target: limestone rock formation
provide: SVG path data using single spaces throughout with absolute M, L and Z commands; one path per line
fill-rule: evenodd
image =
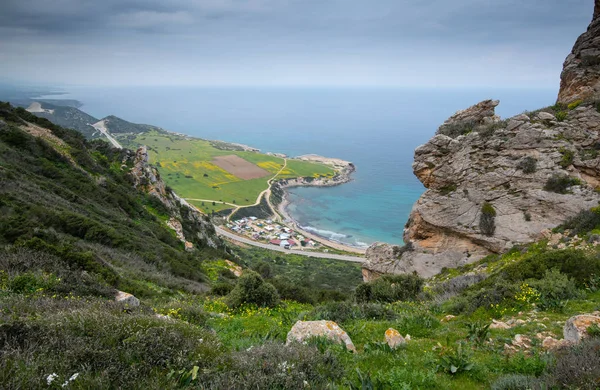
M 332 321 L 321 320 L 323 321 L 297 321 L 290 331 L 287 336 L 286 344 L 289 344 L 293 342 L 299 342 L 301 343 L 312 337 L 325 337 L 328 339 L 337 343 L 344 344 L 348 350 L 356 352 L 356 349 L 352 341 L 346 332 L 340 328 L 338 324 Z
M 587 32 L 577 41 L 574 52 L 566 62 L 559 101 L 587 99 L 568 106 L 556 106 L 502 120 L 494 113 L 499 101 L 487 100 L 457 113 L 443 123 L 433 138 L 415 150 L 413 171 L 427 189 L 414 206 L 404 230 L 405 248 L 376 242 L 368 249 L 363 267 L 363 278 L 368 281 L 388 272 L 393 274 L 416 272 L 425 277 L 433 276 L 445 267 L 455 267 L 476 261 L 491 253 L 501 253 L 518 244 L 530 243 L 540 238 L 542 231 L 555 227 L 582 210 L 598 206 L 600 194 L 594 190 L 600 186 L 600 107 L 593 98 L 600 79 L 600 36 L 599 5 L 597 0 L 594 21 Z M 599 59 L 598 66 L 573 66 L 582 56 Z
M 582 315 L 575 316 L 567 320 L 564 326 L 563 331 L 564 340 L 571 343 L 578 343 L 584 338 L 588 337 L 587 329 L 593 324 L 600 325 L 600 317 L 594 315 L 584 314 Z
M 130 308 L 137 307 L 140 305 L 140 302 L 138 298 L 137 298 L 133 295 L 132 294 L 121 291 L 117 291 L 117 293 L 115 297 L 115 301 L 124 305 Z
M 568 104 L 577 100 L 596 99 L 600 99 L 600 0 L 595 0 L 595 7 L 593 19 L 587 31 L 579 37 L 572 51 L 565 60 L 563 71 L 561 75 L 561 82 L 558 102 Z
M 388 345 L 391 349 L 396 349 L 401 346 L 407 343 L 406 339 L 395 329 L 391 328 L 390 328 L 388 329 L 387 329 L 384 336 L 385 336 L 385 340 Z

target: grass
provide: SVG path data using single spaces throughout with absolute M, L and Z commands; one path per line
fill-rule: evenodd
M 260 193 L 268 187 L 268 181 L 281 170 L 285 161 L 281 158 L 256 152 L 223 150 L 217 148 L 209 141 L 153 131 L 139 135 L 131 141 L 124 141 L 130 147 L 136 147 L 140 145 L 147 145 L 149 152 L 151 163 L 157 166 L 164 180 L 183 198 L 216 200 L 241 205 L 249 205 L 254 203 Z M 259 179 L 244 180 L 233 175 L 212 163 L 213 157 L 235 155 L 257 165 L 271 174 Z M 288 164 L 278 177 L 283 178 L 310 177 L 332 177 L 335 173 L 333 169 L 323 164 L 296 160 L 288 160 Z M 212 204 L 203 206 L 195 204 L 205 212 L 218 211 L 232 207 L 228 206 L 212 207 Z

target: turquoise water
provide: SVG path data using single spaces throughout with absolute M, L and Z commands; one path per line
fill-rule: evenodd
M 251 145 L 264 151 L 281 152 L 293 156 L 311 153 L 353 161 L 358 169 L 351 183 L 331 188 L 296 188 L 291 190 L 289 212 L 301 225 L 322 235 L 352 245 L 367 245 L 379 241 L 401 244 L 403 228 L 413 204 L 425 189 L 413 175 L 411 167 L 414 149 L 428 140 L 444 120 L 456 111 L 488 98 L 501 99 L 497 112 L 503 117 L 554 104 L 557 90 L 459 89 L 345 89 L 305 88 L 144 88 L 66 88 L 68 94 L 59 98 L 73 98 L 83 102 L 83 110 L 99 118 L 112 114 L 133 122 L 153 124 L 170 130 L 208 139 L 217 139 Z

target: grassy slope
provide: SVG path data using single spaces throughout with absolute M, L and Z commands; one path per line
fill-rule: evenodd
M 259 193 L 267 188 L 267 181 L 281 169 L 284 163 L 284 159 L 253 152 L 220 150 L 211 145 L 209 141 L 197 139 L 191 139 L 171 134 L 155 132 L 141 134 L 128 143 L 132 146 L 144 144 L 148 146 L 152 163 L 158 166 L 161 173 L 166 182 L 179 194 L 185 198 L 218 200 L 241 205 L 249 205 L 254 203 Z M 233 154 L 251 162 L 268 171 L 271 175 L 259 179 L 245 180 L 238 178 L 217 166 L 211 162 L 214 157 Z M 288 166 L 281 173 L 280 178 L 289 178 L 321 175 L 326 176 L 331 176 L 335 173 L 331 168 L 324 165 L 301 161 L 288 160 Z M 200 206 L 205 212 L 217 211 L 227 208 L 222 206 L 216 207 L 208 204 L 204 207 Z

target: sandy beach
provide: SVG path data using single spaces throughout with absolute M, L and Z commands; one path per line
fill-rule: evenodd
M 286 193 L 282 202 L 279 204 L 277 212 L 281 215 L 284 224 L 305 236 L 326 246 L 342 251 L 364 255 L 366 253 L 366 249 L 359 248 L 347 245 L 321 237 L 313 233 L 308 232 L 302 229 L 297 223 L 289 214 L 286 209 L 289 204 Z

